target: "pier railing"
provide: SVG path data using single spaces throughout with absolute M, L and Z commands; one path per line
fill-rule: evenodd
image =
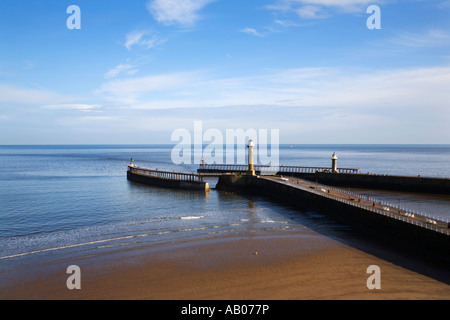
M 326 172 L 330 172 L 333 170 L 331 168 L 323 167 L 313 167 L 291 166 L 283 166 L 285 165 L 278 166 L 258 165 L 254 165 L 254 170 L 258 172 L 262 175 L 266 174 L 287 173 L 307 173 Z M 244 172 L 248 171 L 248 165 L 244 165 L 214 164 L 200 164 L 199 171 L 218 172 Z M 360 169 L 348 168 L 338 168 L 336 172 L 343 173 L 360 173 Z
M 165 171 L 156 170 L 129 165 L 128 169 L 131 173 L 146 176 L 164 179 L 183 181 L 199 182 L 203 182 L 203 177 L 192 173 L 185 173 Z
M 406 208 L 398 207 L 392 204 L 390 204 L 371 198 L 377 205 L 382 205 L 383 209 L 366 205 L 361 203 L 367 197 L 356 193 L 337 188 L 326 186 L 326 190 L 323 186 L 318 186 L 313 188 L 295 184 L 295 182 L 288 179 L 278 181 L 285 184 L 293 185 L 298 188 L 308 192 L 314 193 L 323 197 L 331 199 L 341 202 L 382 215 L 387 216 L 393 219 L 399 220 L 438 232 L 448 235 L 450 235 L 450 230 L 445 228 L 450 222 L 448 219 L 444 220 L 443 218 L 435 217 L 425 213 L 418 213 Z M 348 199 L 346 199 L 330 194 L 329 191 L 337 191 L 342 194 L 343 193 L 348 195 Z M 396 209 L 402 213 L 392 212 L 390 209 Z

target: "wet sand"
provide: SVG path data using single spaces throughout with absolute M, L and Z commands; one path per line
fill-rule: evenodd
M 0 299 L 138 299 L 161 300 L 275 300 L 370 299 L 450 299 L 449 270 L 432 266 L 419 260 L 411 259 L 363 242 L 359 243 L 358 248 L 315 232 L 303 234 L 273 233 L 268 234 L 263 232 L 259 234 L 247 234 L 211 239 L 162 245 L 141 249 L 126 249 L 110 254 L 88 256 L 58 261 L 9 274 L 0 286 Z M 66 286 L 66 268 L 73 263 L 81 268 L 81 290 L 68 290 Z M 369 265 L 379 265 L 381 272 L 381 290 L 369 290 L 366 285 L 369 276 L 366 272 Z

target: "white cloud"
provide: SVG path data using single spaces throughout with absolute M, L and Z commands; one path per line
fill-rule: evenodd
M 171 99 L 161 100 L 153 99 L 155 100 L 150 100 L 140 103 L 132 104 L 131 107 L 132 109 L 141 110 L 148 110 L 165 109 L 188 108 L 194 108 L 198 106 L 197 102 L 184 99 Z
M 187 73 L 176 73 L 170 74 L 152 75 L 121 80 L 112 80 L 105 83 L 96 91 L 97 94 L 102 95 L 108 99 L 108 100 L 123 103 L 138 103 L 142 97 L 151 94 L 154 96 L 158 93 L 165 92 L 170 92 L 174 90 L 178 90 L 182 91 L 186 88 L 191 87 L 193 83 L 198 83 L 199 73 Z
M 293 22 L 289 20 L 282 20 L 276 19 L 274 22 L 279 25 L 286 28 L 288 27 L 292 27 L 301 26 L 297 23 Z
M 138 32 L 134 31 L 128 34 L 127 33 L 125 46 L 128 50 L 129 49 L 134 45 L 138 44 L 141 39 L 143 35 L 143 33 L 142 32 Z
M 148 130 L 149 123 L 168 128 L 177 127 L 173 121 L 161 123 L 159 118 L 183 117 L 188 125 L 191 117 L 200 117 L 215 125 L 222 123 L 225 127 L 240 126 L 282 128 L 284 134 L 290 134 L 296 140 L 303 134 L 312 135 L 317 142 L 337 143 L 343 141 L 356 144 L 366 140 L 375 143 L 392 142 L 405 143 L 428 143 L 439 132 L 439 144 L 449 134 L 450 110 L 447 105 L 450 100 L 450 66 L 429 68 L 390 69 L 369 72 L 365 70 L 350 70 L 344 67 L 301 68 L 272 71 L 262 75 L 242 77 L 219 78 L 212 72 L 197 72 L 153 75 L 131 79 L 106 82 L 98 92 L 121 106 L 120 112 L 142 124 L 142 128 Z
M 21 87 L 9 84 L 0 84 L 0 103 L 9 103 L 44 104 L 61 103 L 66 102 L 69 100 L 75 100 L 71 97 L 68 97 L 51 91 L 46 89 L 40 88 L 29 88 Z
M 190 26 L 196 22 L 199 18 L 198 11 L 215 0 L 152 0 L 147 2 L 147 8 L 148 10 L 158 22 L 167 25 L 175 25 Z
M 389 41 L 394 44 L 409 47 L 424 47 L 447 46 L 450 42 L 450 34 L 446 31 L 438 29 L 434 29 L 426 32 L 421 33 L 417 33 L 403 32 L 398 34 Z
M 366 7 L 370 5 L 375 3 L 373 2 L 380 2 L 376 0 L 299 0 L 294 2 L 299 2 L 305 4 L 319 5 L 331 7 L 338 7 L 345 10 L 349 11 L 358 10 L 362 8 L 368 8 Z
M 307 5 L 301 7 L 296 10 L 297 14 L 302 18 L 309 19 L 314 19 L 323 18 L 327 16 L 322 12 L 321 13 L 321 8 L 316 6 L 311 5 Z
M 245 28 L 238 31 L 254 36 L 261 37 L 262 37 L 262 33 L 261 35 L 259 32 L 252 28 Z
M 54 104 L 52 105 L 44 105 L 43 107 L 44 109 L 55 110 L 75 110 L 90 111 L 94 109 L 97 109 L 103 106 L 99 105 L 83 104 Z
M 369 5 L 382 3 L 380 0 L 277 0 L 274 4 L 268 5 L 267 8 L 274 11 L 295 12 L 302 18 L 307 19 L 314 19 L 331 17 L 332 13 L 360 13 L 366 10 Z
M 309 86 L 310 92 L 300 97 L 306 105 L 325 106 L 355 107 L 359 108 L 391 106 L 395 108 L 416 108 L 445 110 L 450 99 L 450 93 L 445 88 L 450 86 L 450 67 L 438 67 L 434 68 L 421 68 L 377 71 L 369 74 L 364 73 L 349 75 L 337 73 L 334 77 L 331 73 L 329 79 L 318 82 L 318 86 Z
M 154 47 L 163 41 L 156 36 L 157 35 L 152 35 L 151 31 L 147 30 L 134 30 L 127 34 L 126 38 L 125 47 L 130 51 L 132 47 L 137 46 L 145 49 L 149 49 Z
M 107 72 L 104 77 L 106 78 L 104 79 L 109 79 L 113 78 L 117 76 L 121 73 L 125 73 L 127 75 L 132 75 L 138 72 L 138 70 L 134 68 L 135 67 L 129 64 L 119 64 L 119 65 L 112 69 Z
M 266 105 L 288 107 L 332 107 L 365 109 L 383 107 L 446 110 L 450 99 L 450 67 L 438 67 L 434 68 L 421 68 L 374 71 L 370 73 L 359 71 L 350 72 L 347 68 L 311 68 L 289 69 L 268 73 L 264 75 L 232 78 L 217 78 L 211 73 L 199 72 L 153 75 L 131 79 L 111 81 L 105 83 L 97 92 L 110 101 L 127 104 L 138 109 L 185 108 L 193 107 L 204 108 L 231 106 L 249 106 Z
M 83 117 L 78 118 L 82 121 L 92 121 L 96 122 L 97 121 L 102 121 L 100 122 L 106 121 L 115 120 L 115 118 L 110 116 L 86 116 L 84 117 Z

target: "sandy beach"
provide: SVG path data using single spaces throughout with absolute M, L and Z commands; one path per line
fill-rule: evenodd
M 80 257 L 76 259 L 54 261 L 51 263 L 13 272 L 4 279 L 0 293 L 0 299 L 119 299 L 184 300 L 297 300 L 347 299 L 351 300 L 406 299 L 450 299 L 449 275 L 447 270 L 387 251 L 379 247 L 364 247 L 371 245 L 362 242 L 357 248 L 348 245 L 341 241 L 313 232 L 309 234 L 262 234 L 244 234 L 212 239 L 168 244 L 141 249 L 126 249 L 111 254 Z M 75 264 L 81 268 L 81 290 L 68 290 L 66 286 L 66 267 Z M 366 285 L 369 276 L 366 272 L 370 265 L 379 265 L 381 273 L 381 289 L 369 290 Z

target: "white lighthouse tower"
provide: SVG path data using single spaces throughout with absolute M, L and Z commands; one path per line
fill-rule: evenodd
M 337 169 L 337 160 L 338 158 L 336 154 L 334 152 L 331 159 L 332 161 L 332 173 L 336 173 L 338 172 Z
M 249 150 L 248 153 L 248 174 L 251 175 L 255 175 L 253 157 L 253 150 L 255 146 L 254 141 L 250 139 L 247 146 Z

